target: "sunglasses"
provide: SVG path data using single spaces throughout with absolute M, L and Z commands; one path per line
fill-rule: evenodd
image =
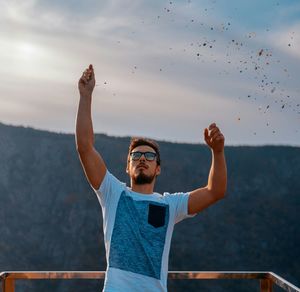
M 148 161 L 154 161 L 156 158 L 157 154 L 153 152 L 148 152 L 134 151 L 136 152 L 132 152 L 131 151 L 130 156 L 133 161 L 135 161 L 139 160 L 142 156 L 143 154 L 145 158 Z

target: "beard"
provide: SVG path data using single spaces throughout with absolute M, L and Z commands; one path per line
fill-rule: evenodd
M 133 180 L 136 185 L 151 184 L 153 181 L 155 177 L 155 175 L 146 175 L 145 173 L 141 172 L 139 174 L 133 177 Z

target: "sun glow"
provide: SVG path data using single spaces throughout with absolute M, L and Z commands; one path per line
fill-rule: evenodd
M 20 43 L 17 47 L 17 52 L 16 52 L 19 56 L 21 58 L 25 60 L 32 59 L 33 59 L 38 55 L 41 53 L 39 49 L 34 45 L 30 43 Z
M 49 63 L 49 58 L 51 55 L 47 49 L 41 45 L 37 44 L 33 41 L 21 40 L 15 40 L 3 39 L 0 43 L 0 59 L 1 63 L 6 69 L 6 74 L 10 73 L 25 77 L 31 77 L 40 76 L 41 67 Z M 0 68 L 0 72 L 2 71 Z

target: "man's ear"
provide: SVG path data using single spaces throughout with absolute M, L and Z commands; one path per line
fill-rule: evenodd
M 161 168 L 159 164 L 156 169 L 156 176 L 160 175 L 161 171 Z

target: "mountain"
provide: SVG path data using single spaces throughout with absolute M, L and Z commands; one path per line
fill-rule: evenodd
M 106 263 L 103 239 L 101 209 L 96 196 L 85 179 L 75 147 L 75 135 L 54 133 L 27 128 L 0 124 L 0 271 L 16 270 L 58 270 L 105 270 Z M 273 271 L 300 287 L 300 234 L 299 230 L 300 208 L 300 148 L 287 146 L 233 147 L 226 146 L 225 151 L 228 168 L 228 190 L 225 198 L 193 218 L 184 220 L 175 226 L 170 255 L 169 270 L 224 271 Z M 205 145 L 178 144 L 161 141 L 162 173 L 158 179 L 156 192 L 188 191 L 206 184 L 210 165 L 211 153 Z M 110 171 L 122 181 L 129 182 L 125 172 L 129 138 L 111 137 L 98 133 L 95 138 L 96 148 L 102 155 Z M 168 283 L 169 291 L 259 291 L 259 280 L 215 280 L 200 281 L 173 280 Z M 38 281 L 18 281 L 17 291 L 101 291 L 103 281 L 92 280 Z

